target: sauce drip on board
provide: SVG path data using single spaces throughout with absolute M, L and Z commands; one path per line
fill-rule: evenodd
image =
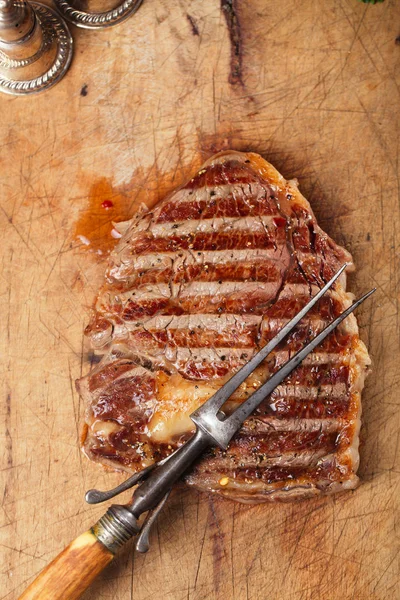
M 127 191 L 118 188 L 114 188 L 106 178 L 102 178 L 90 186 L 87 201 L 80 212 L 78 220 L 75 227 L 74 238 L 81 243 L 81 249 L 85 250 L 95 255 L 100 258 L 109 253 L 115 245 L 116 239 L 112 234 L 113 228 L 113 222 L 123 221 L 129 219 L 134 211 L 133 208 L 135 201 Z
M 132 218 L 143 203 L 150 208 L 179 186 L 186 182 L 197 166 L 193 163 L 180 169 L 162 174 L 157 173 L 152 179 L 148 174 L 141 170 L 136 171 L 130 182 L 121 186 L 113 186 L 111 181 L 103 176 L 91 185 L 87 194 L 87 199 L 79 198 L 79 217 L 76 223 L 73 237 L 79 246 L 79 250 L 86 251 L 100 261 L 106 257 L 114 247 L 120 236 L 113 227 L 113 223 L 124 221 Z

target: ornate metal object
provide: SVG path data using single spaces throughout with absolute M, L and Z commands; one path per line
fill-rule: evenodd
M 63 16 L 76 26 L 89 29 L 101 29 L 116 25 L 125 20 L 137 11 L 143 0 L 124 0 L 118 4 L 116 0 L 54 0 L 58 9 Z
M 0 91 L 11 94 L 25 95 L 42 91 L 57 83 L 65 74 L 71 62 L 73 44 L 71 35 L 65 22 L 57 13 L 45 5 L 35 2 L 28 3 L 21 0 L 0 0 Z

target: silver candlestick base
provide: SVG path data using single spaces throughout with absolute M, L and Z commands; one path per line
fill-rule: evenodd
M 65 74 L 71 62 L 73 45 L 72 38 L 65 22 L 55 11 L 40 3 L 34 2 L 27 3 L 21 0 L 0 0 L 0 91 L 10 94 L 25 95 L 39 92 L 49 88 L 60 80 Z
M 140 6 L 143 0 L 104 0 L 54 0 L 59 12 L 68 20 L 76 26 L 89 29 L 100 29 L 109 27 L 120 23 L 125 20 L 136 12 Z

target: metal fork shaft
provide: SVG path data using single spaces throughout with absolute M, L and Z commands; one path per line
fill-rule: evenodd
M 134 494 L 129 509 L 136 517 L 143 513 L 156 507 L 168 491 L 173 485 L 202 453 L 208 447 L 214 444 L 213 439 L 205 432 L 198 429 L 190 440 L 183 445 L 161 464 L 157 465 L 156 467 L 145 481 L 139 485 Z

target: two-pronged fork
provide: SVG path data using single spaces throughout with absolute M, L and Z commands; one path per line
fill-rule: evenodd
M 343 265 L 335 275 L 283 329 L 206 402 L 190 416 L 197 429 L 190 439 L 167 458 L 134 475 L 115 489 L 107 492 L 90 489 L 85 498 L 91 504 L 109 499 L 139 483 L 130 503 L 126 505 L 112 505 L 94 526 L 75 540 L 42 572 L 19 600 L 74 600 L 78 598 L 98 574 L 112 559 L 116 551 L 133 536 L 139 534 L 135 549 L 145 553 L 148 549 L 148 539 L 150 528 L 164 504 L 174 484 L 188 469 L 207 447 L 216 446 L 225 449 L 243 423 L 257 407 L 347 316 L 376 290 L 369 291 L 333 321 L 290 359 L 233 412 L 227 416 L 222 410 L 224 404 L 238 387 L 293 329 L 334 283 L 343 272 L 347 265 Z M 148 513 L 143 525 L 139 525 L 138 518 L 144 512 Z

